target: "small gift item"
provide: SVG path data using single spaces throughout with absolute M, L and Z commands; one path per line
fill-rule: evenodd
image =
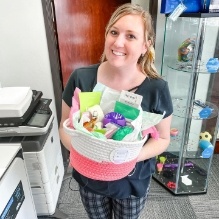
M 104 117 L 103 121 L 103 125 L 106 126 L 107 123 L 114 123 L 120 126 L 124 126 L 126 125 L 126 121 L 124 116 L 122 114 L 115 112 L 109 112 L 111 113 L 107 113 Z
M 83 127 L 87 129 L 89 131 L 93 131 L 94 128 L 96 123 L 96 118 L 93 117 L 90 121 L 86 122 L 83 123 Z
M 90 112 L 83 112 L 80 119 L 82 123 L 89 122 L 92 118 L 92 116 Z
M 103 127 L 103 123 L 101 122 L 96 122 L 95 125 L 95 127 L 93 128 L 98 129 L 102 129 Z
M 129 119 L 134 120 L 139 116 L 140 110 L 136 108 L 123 103 L 118 101 L 116 101 L 114 109 L 115 112 L 122 114 L 125 118 Z
M 80 112 L 82 113 L 86 111 L 87 111 L 88 108 L 94 106 L 94 105 L 98 105 L 100 103 L 101 95 L 103 93 L 99 92 L 80 92 L 79 94 L 80 108 Z
M 73 118 L 73 114 L 79 110 L 80 110 L 80 105 L 79 94 L 81 91 L 77 86 L 76 89 L 74 91 L 74 95 L 72 97 L 72 104 L 69 115 L 70 126 L 73 127 L 73 122 L 72 124 L 73 120 L 72 122 Z
M 125 126 L 120 128 L 114 133 L 114 135 L 112 137 L 113 140 L 121 141 L 126 135 L 132 133 L 133 131 L 133 127 L 129 126 Z
M 93 106 L 88 108 L 87 111 L 89 111 L 93 117 L 96 117 L 96 121 L 99 122 L 101 122 L 104 117 L 104 114 L 100 106 L 99 105 L 95 105 Z
M 108 123 L 105 125 L 107 130 L 105 134 L 106 138 L 108 139 L 112 138 L 113 135 L 119 128 L 120 127 L 113 123 Z

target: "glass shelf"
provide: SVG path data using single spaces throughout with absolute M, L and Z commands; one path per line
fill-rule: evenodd
M 166 151 L 159 155 L 156 160 L 156 169 L 153 177 L 160 183 L 170 191 L 176 195 L 185 194 L 206 193 L 207 189 L 212 157 L 214 153 L 214 147 L 217 135 L 219 119 L 218 120 L 219 92 L 218 86 L 219 80 L 219 72 L 212 73 L 208 72 L 206 65 L 211 60 L 219 56 L 219 14 L 196 13 L 194 14 L 182 14 L 174 23 L 168 16 L 166 19 L 164 37 L 164 44 L 162 58 L 162 63 L 160 71 L 162 78 L 168 82 L 173 104 L 173 113 L 170 134 L 171 138 L 170 143 Z M 159 168 L 163 165 L 163 169 Z
M 184 13 L 179 16 L 181 17 L 187 17 L 202 18 L 208 18 L 219 17 L 219 13 Z
M 178 117 L 185 118 L 190 118 L 196 120 L 210 119 L 218 116 L 218 108 L 215 104 L 208 102 L 200 101 L 203 103 L 212 110 L 211 114 L 209 116 L 205 117 L 200 117 L 199 113 L 205 108 L 198 106 L 195 103 L 194 105 L 194 100 L 190 106 L 187 106 L 187 103 L 185 99 L 181 98 L 173 98 L 172 100 L 173 104 L 174 112 L 173 110 L 173 115 Z
M 202 61 L 203 62 L 199 62 L 199 63 L 193 70 L 193 62 L 191 61 L 185 62 L 179 61 L 175 60 L 177 61 L 173 61 L 167 65 L 168 67 L 169 68 L 177 71 L 184 72 L 193 73 L 210 74 L 214 74 L 219 73 L 218 70 L 216 73 L 212 73 L 208 72 L 207 68 L 206 67 L 206 63 Z
M 185 17 L 194 18 L 208 18 L 215 17 L 219 17 L 219 13 L 183 13 L 179 16 L 182 17 L 187 18 Z M 166 18 L 167 17 L 171 14 L 165 14 Z

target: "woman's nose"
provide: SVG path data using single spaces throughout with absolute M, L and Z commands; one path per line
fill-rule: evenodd
M 115 39 L 114 45 L 117 47 L 123 47 L 125 42 L 125 38 L 121 35 L 118 35 Z

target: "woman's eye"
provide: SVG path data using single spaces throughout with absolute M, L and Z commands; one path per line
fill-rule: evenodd
M 109 32 L 113 35 L 116 35 L 117 33 L 117 32 L 113 30 Z
M 137 38 L 133 35 L 131 34 L 127 36 L 129 37 L 127 38 L 131 39 L 135 39 Z

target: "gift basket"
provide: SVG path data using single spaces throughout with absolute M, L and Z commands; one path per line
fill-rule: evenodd
M 164 115 L 146 112 L 141 109 L 142 96 L 126 91 L 119 92 L 102 85 L 97 84 L 93 91 L 94 92 L 82 92 L 76 87 L 72 100 L 72 108 L 68 119 L 63 124 L 64 129 L 67 134 L 71 136 L 71 140 L 72 146 L 70 152 L 70 163 L 74 169 L 86 177 L 97 180 L 107 181 L 118 180 L 128 175 L 134 168 L 139 154 L 149 135 L 155 138 L 158 138 L 158 134 L 156 129 L 154 126 L 162 119 Z

